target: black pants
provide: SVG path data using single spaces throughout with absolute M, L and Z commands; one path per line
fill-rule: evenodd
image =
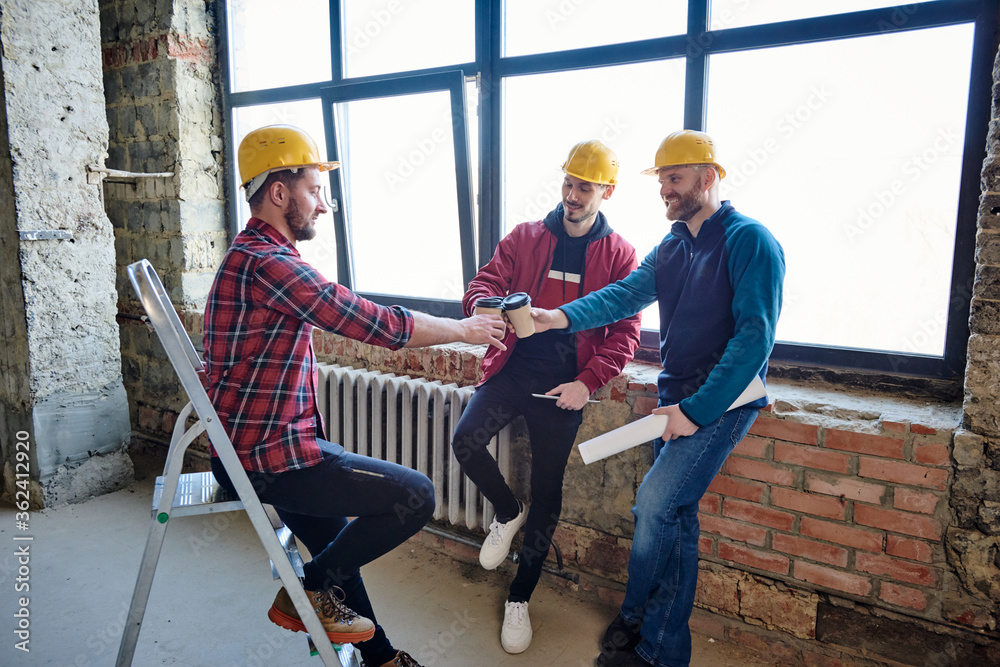
M 429 479 L 421 473 L 399 465 L 347 452 L 339 445 L 320 440 L 323 461 L 311 467 L 274 474 L 248 471 L 248 476 L 260 500 L 273 506 L 284 523 L 309 551 L 313 559 L 304 564 L 304 587 L 308 590 L 324 590 L 332 586 L 339 586 L 345 594 L 345 605 L 377 624 L 374 638 L 356 645 L 368 665 L 380 665 L 395 657 L 396 651 L 378 622 L 360 573 L 360 568 L 391 550 L 419 531 L 431 516 L 435 505 L 433 487 Z M 218 458 L 212 458 L 212 470 L 220 484 L 232 491 L 232 483 Z
M 518 415 L 523 416 L 527 424 L 531 446 L 530 503 L 516 577 L 511 585 L 508 600 L 518 602 L 528 601 L 539 579 L 561 511 L 563 479 L 567 460 L 582 420 L 582 412 L 557 408 L 556 401 L 532 397 L 531 393 L 543 393 L 573 378 L 539 377 L 535 371 L 520 364 L 508 363 L 502 370 L 476 390 L 457 426 L 452 444 L 456 457 L 466 474 L 493 505 L 500 518 L 512 518 L 518 514 L 517 500 L 499 470 L 497 463 L 487 449 L 490 440 Z

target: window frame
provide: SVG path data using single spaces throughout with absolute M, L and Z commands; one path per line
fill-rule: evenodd
M 684 127 L 705 130 L 708 82 L 708 60 L 710 55 L 973 23 L 974 33 L 949 303 L 943 357 L 937 356 L 779 342 L 770 356 L 773 363 L 840 368 L 894 375 L 958 380 L 964 372 L 969 331 L 981 166 L 985 155 L 991 108 L 992 72 L 996 38 L 997 4 L 988 0 L 935 0 L 839 14 L 711 31 L 709 0 L 688 0 L 686 33 L 632 42 L 546 53 L 505 57 L 501 55 L 503 0 L 475 2 L 475 61 L 445 67 L 357 78 L 343 77 L 344 38 L 341 19 L 341 0 L 329 0 L 330 13 L 332 81 L 234 93 L 229 80 L 228 0 L 216 0 L 220 27 L 219 46 L 226 156 L 234 155 L 231 119 L 235 107 L 318 98 L 322 100 L 330 160 L 337 157 L 331 96 L 352 92 L 362 94 L 408 85 L 403 81 L 439 77 L 475 77 L 479 84 L 479 117 L 478 230 L 461 226 L 462 267 L 466 284 L 477 268 L 489 262 L 501 237 L 502 84 L 505 77 L 564 71 L 685 57 Z M 460 316 L 458 303 L 371 294 L 363 295 L 381 303 L 397 303 L 437 314 Z M 349 287 L 350 240 L 338 215 L 338 280 Z M 240 227 L 232 178 L 226 179 L 231 231 L 234 236 Z M 643 330 L 641 343 L 646 359 L 656 353 L 659 332 Z M 457 161 L 468 163 L 468 147 L 454 122 Z M 465 189 L 459 174 L 460 212 L 477 202 L 462 203 Z M 452 95 L 453 111 L 460 100 L 464 119 L 464 90 Z M 342 190 L 335 171 L 330 184 L 339 200 Z

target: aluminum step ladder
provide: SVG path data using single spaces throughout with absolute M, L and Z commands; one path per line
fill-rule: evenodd
M 117 667 L 131 665 L 156 568 L 169 520 L 174 517 L 240 510 L 245 511 L 270 559 L 273 577 L 281 580 L 308 633 L 310 652 L 319 655 L 326 667 L 359 667 L 358 654 L 350 644 L 335 645 L 330 642 L 301 584 L 302 560 L 291 532 L 280 520 L 275 510 L 259 501 L 230 440 L 209 399 L 201 379 L 204 375 L 204 366 L 152 265 L 144 259 L 126 267 L 129 278 L 148 316 L 148 322 L 156 332 L 189 398 L 177 419 L 169 446 L 163 475 L 157 478 L 152 506 L 152 519 L 116 662 Z M 232 481 L 238 497 L 233 497 L 222 489 L 211 473 L 181 473 L 184 455 L 189 445 L 202 433 L 206 433 Z M 198 420 L 189 427 L 185 426 L 193 414 Z

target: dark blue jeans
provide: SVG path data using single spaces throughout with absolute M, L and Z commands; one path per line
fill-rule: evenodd
M 419 531 L 432 515 L 435 503 L 432 482 L 423 474 L 402 466 L 347 452 L 339 445 L 319 440 L 324 456 L 319 464 L 306 468 L 273 474 L 248 471 L 248 476 L 260 500 L 273 506 L 284 523 L 309 551 L 313 559 L 304 565 L 304 587 L 308 590 L 324 590 L 332 586 L 343 588 L 346 606 L 376 623 L 375 637 L 356 645 L 368 665 L 380 665 L 392 659 L 397 652 L 378 623 L 360 573 L 361 567 L 391 550 Z M 212 458 L 212 470 L 221 485 L 233 489 L 220 460 Z
M 694 602 L 698 573 L 699 501 L 729 454 L 746 434 L 758 414 L 757 408 L 737 408 L 726 413 L 717 420 L 698 429 L 695 434 L 665 443 L 659 438 L 654 441 L 654 462 L 638 489 L 634 508 L 635 532 L 628 567 L 629 576 L 621 614 L 630 623 L 641 626 L 642 639 L 636 650 L 640 656 L 658 667 L 686 667 L 691 660 L 691 637 L 688 625 Z
M 567 460 L 582 420 L 582 412 L 558 408 L 554 400 L 534 398 L 530 393 L 543 393 L 573 378 L 539 377 L 530 369 L 509 363 L 475 391 L 455 430 L 452 446 L 457 459 L 466 474 L 493 505 L 499 517 L 510 519 L 518 513 L 517 500 L 500 472 L 496 461 L 487 449 L 490 440 L 517 416 L 522 414 L 527 424 L 531 447 L 530 502 L 516 576 L 510 587 L 509 601 L 527 602 L 539 580 L 561 511 L 563 479 Z

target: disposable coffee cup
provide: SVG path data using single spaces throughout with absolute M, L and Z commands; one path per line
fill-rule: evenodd
M 474 311 L 474 315 L 489 314 L 501 315 L 503 311 L 503 297 L 484 297 L 477 300 L 475 304 Z
M 523 292 L 518 292 L 509 295 L 503 299 L 503 306 L 505 314 L 512 325 L 518 338 L 524 338 L 532 335 L 535 331 L 534 322 L 531 317 L 531 301 L 529 295 Z

